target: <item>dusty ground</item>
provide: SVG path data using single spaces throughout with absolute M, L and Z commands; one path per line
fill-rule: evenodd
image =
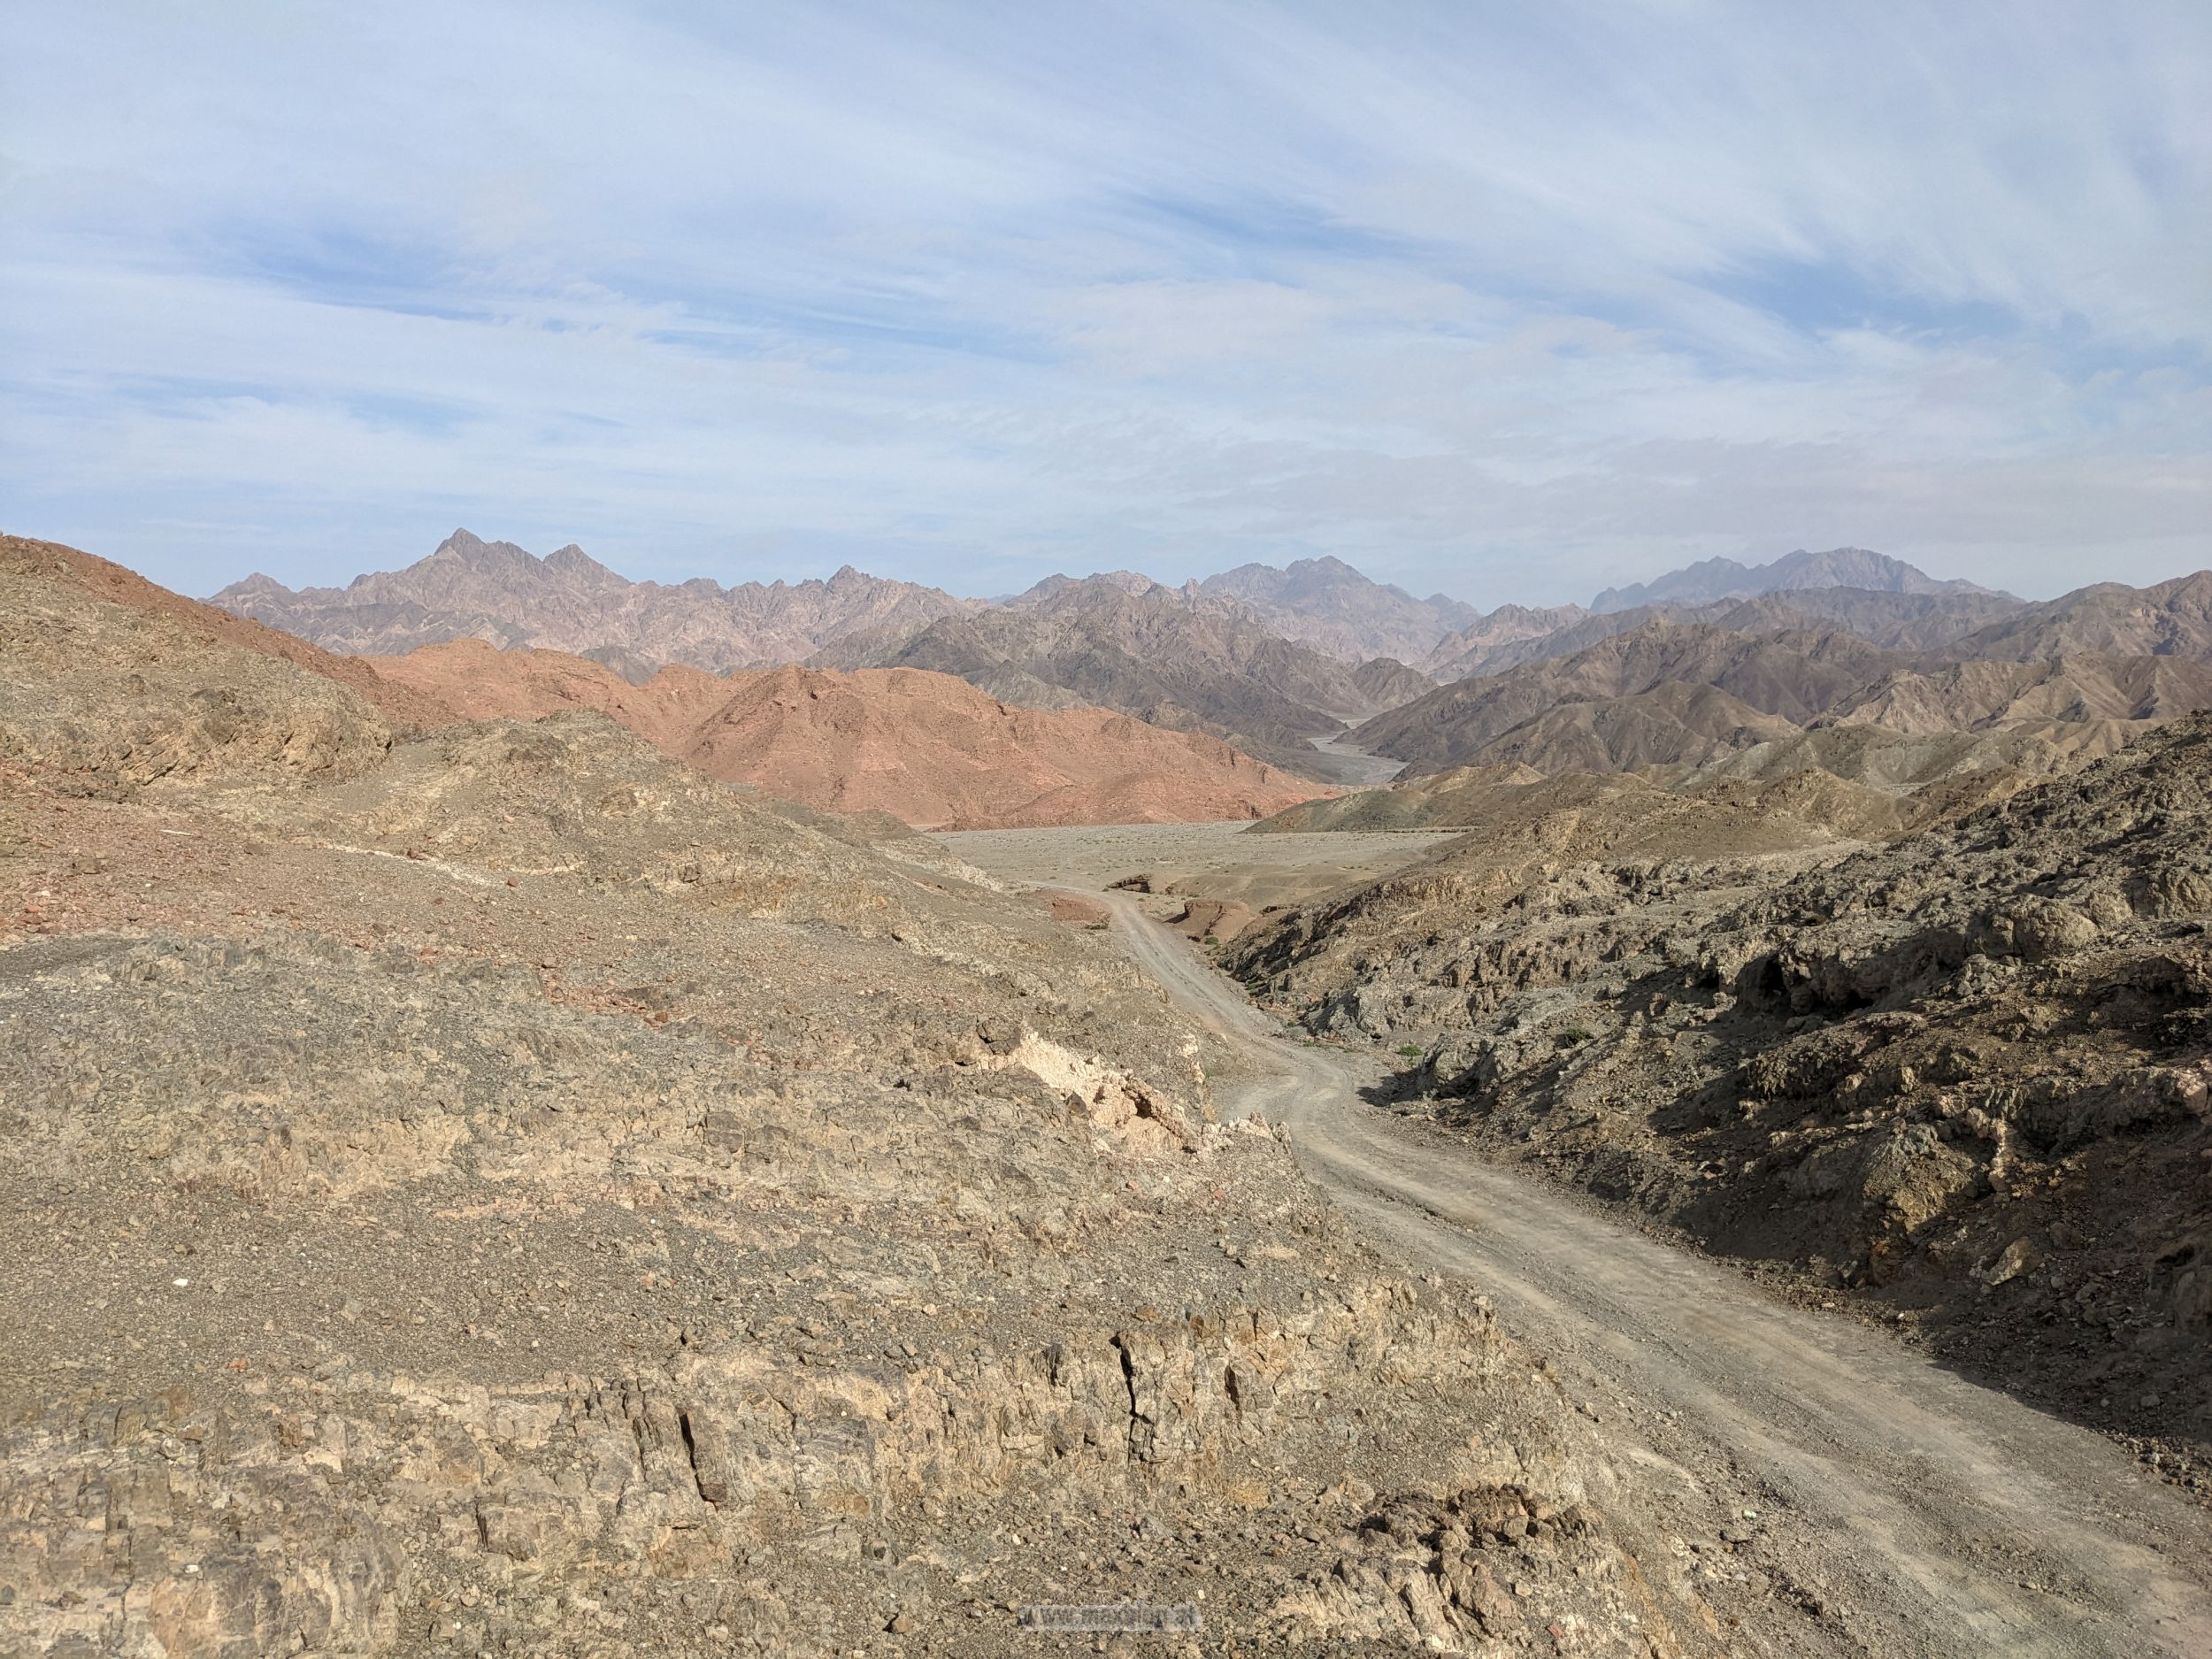
M 1233 1105 L 1288 1125 L 1304 1169 L 1390 1246 L 1478 1284 L 1555 1366 L 1583 1413 L 1619 1437 L 1619 1454 L 1671 1494 L 1689 1550 L 1709 1549 L 1694 1530 L 1718 1524 L 1737 1563 L 1782 1587 L 1814 1629 L 1847 1652 L 1940 1658 L 2157 1654 L 2199 1659 L 2212 1648 L 2212 1521 L 2108 1441 L 1970 1383 L 1856 1324 L 1792 1307 L 1728 1270 L 1601 1218 L 1568 1196 L 1362 1104 L 1382 1070 L 1373 1060 L 1295 1041 L 1186 942 L 1152 924 L 1130 895 L 1112 895 L 1118 934 L 1180 1004 L 1241 1050 L 1247 1083 Z
M 1154 892 L 1239 901 L 1256 910 L 1299 903 L 1348 883 L 1363 882 L 1406 866 L 1459 832 L 1248 833 L 1242 822 L 1205 824 L 1093 826 L 940 834 L 934 838 L 971 863 L 1009 882 L 1102 887 L 1136 874 L 1148 875 Z

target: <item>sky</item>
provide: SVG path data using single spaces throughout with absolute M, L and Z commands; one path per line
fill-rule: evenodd
M 1695 560 L 1855 544 L 2035 597 L 2102 579 L 2147 582 L 2212 564 L 2212 9 L 2198 0 L 1453 4 L 659 4 L 11 0 L 0 65 L 0 528 L 81 545 L 196 595 L 257 569 L 298 586 L 411 563 L 457 525 L 544 552 L 572 541 L 634 578 L 800 579 L 846 565 L 980 595 L 1014 590 L 1050 572 L 1133 567 L 1166 580 L 1329 553 L 1405 588 L 1492 603 L 1563 602 Z

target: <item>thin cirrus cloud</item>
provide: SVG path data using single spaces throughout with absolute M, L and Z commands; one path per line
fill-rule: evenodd
M 1259 6 L 242 5 L 215 12 L 25 0 L 0 74 L 0 502 L 9 528 L 77 541 L 199 593 L 253 569 L 321 582 L 416 557 L 455 522 L 544 549 L 574 538 L 633 575 L 800 576 L 841 563 L 988 592 L 1056 570 L 1136 565 L 1169 577 L 1329 552 L 1420 591 L 1553 602 L 1692 558 L 1856 542 L 2025 593 L 2052 593 L 2092 574 L 2146 581 L 2212 561 L 2211 247 L 2212 23 L 2191 4 L 1573 4 L 1532 8 Z

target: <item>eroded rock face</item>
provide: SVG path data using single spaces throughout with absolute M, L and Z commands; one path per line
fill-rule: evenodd
M 1523 862 L 1470 851 L 1256 929 L 1232 955 L 1264 992 L 1294 1004 L 1315 1033 L 1410 1051 L 1404 1083 L 1444 1118 L 1734 1253 L 1790 1263 L 1824 1286 L 1877 1292 L 1947 1348 L 2037 1398 L 2062 1401 L 2095 1419 L 2212 1446 L 2212 1325 L 2205 1320 L 2202 1261 L 2212 1218 L 2212 722 L 2200 717 L 2147 737 L 2115 758 L 1881 848 L 1727 860 Z
M 1608 1538 L 1594 1513 L 1578 1502 L 1561 1506 L 1517 1485 L 1473 1486 L 1446 1494 L 1402 1494 L 1364 1517 L 1332 1569 L 1311 1572 L 1279 1605 L 1298 1624 L 1334 1642 L 1367 1641 L 1453 1652 L 1510 1652 L 1533 1642 L 1557 1646 L 1569 1640 L 1588 1653 L 1638 1655 L 1679 1651 L 1667 1636 L 1663 1599 L 1644 1585 L 1632 1560 Z M 1561 1617 L 1560 1602 L 1574 1604 Z
M 1105 1552 L 1130 1514 L 1172 1513 L 1175 1531 L 1298 1527 L 1379 1481 L 1521 1479 L 1567 1503 L 1583 1482 L 1555 1396 L 1528 1394 L 1527 1363 L 1463 1291 L 1394 1279 L 1312 1196 L 1273 1133 L 1207 1124 L 1200 1105 L 1000 1019 L 944 1028 L 938 1067 L 873 1080 L 749 1055 L 695 1021 L 563 1006 L 520 971 L 280 936 L 240 944 L 92 935 L 21 943 L 0 956 L 12 1167 L 12 1294 L 43 1286 L 42 1311 L 13 1339 L 0 1532 L 11 1593 L 0 1627 L 36 1651 L 168 1655 L 479 1649 L 826 1652 L 895 1618 L 966 1615 L 962 1549 L 993 1526 L 1080 1532 L 1009 1575 L 1002 1592 Z M 1329 1638 L 1351 1614 L 1282 1599 L 1277 1562 L 1239 1548 L 1242 1564 L 1215 1589 L 1286 1626 Z M 1618 1615 L 1601 1586 L 1568 1566 L 1515 1604 L 1517 1617 Z M 1639 1618 L 1697 1625 L 1694 1602 Z M 1118 1567 L 1094 1591 L 1127 1592 Z

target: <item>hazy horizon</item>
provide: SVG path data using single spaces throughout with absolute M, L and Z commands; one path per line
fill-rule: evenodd
M 1015 592 L 1049 572 L 1136 568 L 1170 582 L 1245 564 L 1335 555 L 1379 580 L 1479 605 L 1563 603 L 1697 561 L 1853 545 L 2034 598 L 2106 579 L 2146 583 L 2212 564 L 2212 12 L 2179 4 L 1786 9 L 1679 0 L 1494 12 L 1127 4 L 1068 10 L 586 4 L 280 8 L 215 16 L 27 0 L 0 72 L 0 524 L 112 557 L 196 595 L 259 569 L 295 587 L 412 563 L 458 523 L 542 552 L 572 541 L 633 578 L 799 580 L 845 565 L 975 594 Z

